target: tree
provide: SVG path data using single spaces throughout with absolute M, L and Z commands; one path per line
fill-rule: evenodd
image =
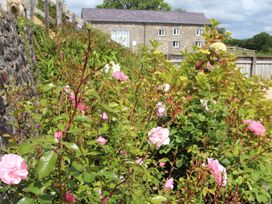
M 162 10 L 167 11 L 171 10 L 171 8 L 169 4 L 163 0 L 104 0 L 102 4 L 101 5 L 97 5 L 97 8 L 107 8 L 124 9 L 128 9 L 137 10 L 135 9 L 142 10 Z
M 237 46 L 245 48 L 250 49 L 256 50 L 258 52 L 265 53 L 272 52 L 272 36 L 265 32 L 262 32 L 258 34 L 252 37 L 252 38 L 240 40 L 238 39 L 233 39 L 227 42 L 228 44 Z

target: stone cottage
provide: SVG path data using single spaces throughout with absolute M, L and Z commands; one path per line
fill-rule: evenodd
M 82 17 L 85 22 L 91 22 L 94 28 L 100 29 L 100 30 L 109 34 L 113 40 L 127 47 L 134 49 L 141 44 L 150 45 L 150 40 L 156 40 L 161 43 L 160 48 L 167 56 L 167 57 L 172 59 L 181 55 L 180 52 L 186 49 L 191 50 L 193 45 L 201 46 L 205 43 L 202 36 L 205 25 L 209 25 L 209 21 L 203 13 L 168 11 L 133 10 L 117 9 L 105 9 L 83 8 L 81 13 Z

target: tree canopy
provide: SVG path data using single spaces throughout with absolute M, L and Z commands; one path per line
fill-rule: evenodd
M 271 53 L 272 51 L 272 36 L 265 32 L 262 32 L 258 34 L 252 37 L 252 38 L 240 40 L 241 39 L 232 39 L 226 43 L 237 46 L 245 48 L 250 49 L 256 50 L 257 52 L 266 53 Z
M 107 8 L 124 9 L 128 9 L 137 10 L 135 9 L 144 10 L 163 10 L 167 11 L 171 10 L 171 8 L 169 4 L 163 0 L 104 0 L 102 4 L 101 5 L 97 5 L 97 8 Z

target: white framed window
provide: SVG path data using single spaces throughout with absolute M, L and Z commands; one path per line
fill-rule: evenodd
M 173 41 L 172 43 L 172 47 L 175 48 L 179 48 L 180 46 L 180 42 L 178 41 Z
M 196 32 L 196 36 L 199 36 L 203 35 L 204 31 L 204 29 L 202 28 L 197 28 Z
M 111 33 L 111 39 L 118 43 L 119 43 L 124 46 L 127 47 L 129 47 L 130 43 L 130 32 L 126 30 L 112 30 Z
M 174 28 L 173 31 L 173 35 L 179 36 L 180 34 L 180 29 L 178 28 Z
M 197 47 L 202 47 L 203 46 L 203 42 L 201 41 L 196 41 L 195 44 Z
M 158 36 L 165 36 L 165 32 L 166 33 L 164 29 L 159 29 L 158 32 Z

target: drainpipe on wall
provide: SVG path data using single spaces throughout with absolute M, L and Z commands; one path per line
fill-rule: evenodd
M 146 25 L 147 24 L 143 23 L 144 27 L 144 45 L 146 45 Z

